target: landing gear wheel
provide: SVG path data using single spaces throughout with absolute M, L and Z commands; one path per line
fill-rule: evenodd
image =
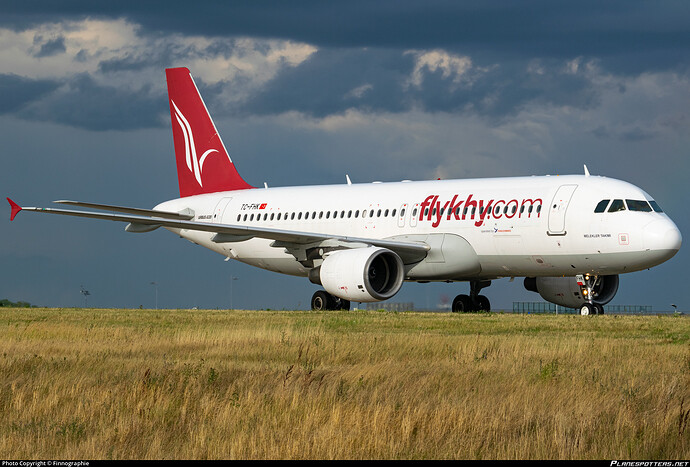
M 604 313 L 604 310 L 603 305 L 597 303 L 593 304 L 593 305 L 596 311 L 596 314 L 601 315 L 605 314 Z
M 468 312 L 475 311 L 471 300 L 469 296 L 463 294 L 455 297 L 452 304 L 452 312 L 456 313 L 461 312 Z
M 485 296 L 481 295 L 479 295 L 474 305 L 475 305 L 475 311 L 480 311 L 489 312 L 491 311 L 491 307 L 489 299 Z
M 351 305 L 350 301 L 336 297 L 322 290 L 318 290 L 312 297 L 311 304 L 311 309 L 314 311 L 337 310 L 349 310 Z
M 320 290 L 313 294 L 311 301 L 311 309 L 314 311 L 323 311 L 333 309 L 334 301 L 331 295 L 324 291 Z
M 584 303 L 580 308 L 580 315 L 585 316 L 587 316 L 592 315 L 596 313 L 596 311 L 593 304 L 588 303 Z

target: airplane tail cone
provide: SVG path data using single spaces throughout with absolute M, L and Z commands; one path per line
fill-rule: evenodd
M 169 68 L 166 72 L 171 118 L 180 192 L 181 198 L 200 194 L 253 188 L 238 173 L 225 147 L 188 69 L 184 68 Z

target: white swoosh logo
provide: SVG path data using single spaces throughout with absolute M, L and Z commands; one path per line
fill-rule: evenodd
M 197 156 L 192 130 L 190 124 L 171 98 L 171 102 L 174 108 L 176 120 L 180 126 L 184 137 L 186 162 L 188 168 L 194 175 L 199 185 L 203 187 L 201 175 L 205 159 L 214 152 L 218 153 L 219 151 L 215 149 L 210 149 L 205 152 L 200 159 Z

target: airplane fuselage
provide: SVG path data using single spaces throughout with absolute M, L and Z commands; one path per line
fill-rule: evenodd
M 646 269 L 666 261 L 677 252 L 681 240 L 679 231 L 667 215 L 654 209 L 593 212 L 602 200 L 653 201 L 649 195 L 630 183 L 598 176 L 570 175 L 340 185 L 264 188 L 205 194 L 172 200 L 156 206 L 156 210 L 177 211 L 190 208 L 198 221 L 370 238 L 400 240 L 425 243 L 432 247 L 424 261 L 405 265 L 406 280 L 421 281 L 491 279 L 501 277 L 573 276 L 584 273 L 611 275 Z M 273 240 L 257 238 L 219 242 L 212 233 L 168 228 L 181 236 L 228 257 L 268 270 L 306 277 L 312 264 L 299 261 Z

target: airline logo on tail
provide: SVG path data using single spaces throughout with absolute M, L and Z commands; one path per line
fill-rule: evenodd
M 201 178 L 204 163 L 206 158 L 213 153 L 219 153 L 218 149 L 210 149 L 204 152 L 200 158 L 197 157 L 196 147 L 191 127 L 188 121 L 172 99 L 170 100 L 174 108 L 175 116 L 184 136 L 186 163 L 188 168 L 194 175 L 200 186 L 203 187 L 202 176 Z

